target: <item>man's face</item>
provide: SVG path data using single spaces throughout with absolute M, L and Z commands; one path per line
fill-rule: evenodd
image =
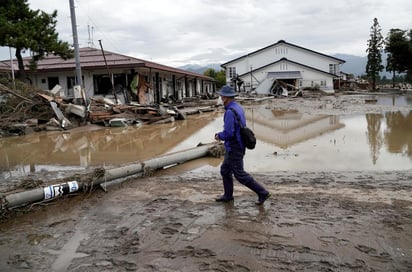
M 221 100 L 222 100 L 224 105 L 226 105 L 228 103 L 229 99 L 229 97 L 223 96 L 221 96 Z

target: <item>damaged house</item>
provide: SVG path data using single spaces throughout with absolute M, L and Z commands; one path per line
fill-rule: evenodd
M 229 61 L 220 66 L 226 70 L 226 81 L 240 91 L 250 92 L 255 91 L 259 94 L 284 94 L 284 91 L 295 91 L 307 88 L 313 88 L 322 90 L 328 92 L 332 92 L 338 88 L 340 79 L 341 71 L 340 67 L 346 61 L 324 54 L 280 40 L 276 43 Z
M 215 92 L 215 84 L 214 79 L 203 75 L 128 56 L 105 51 L 103 56 L 102 51 L 94 48 L 86 47 L 79 50 L 83 81 L 86 97 L 97 97 L 114 98 L 117 93 L 119 97 L 128 97 L 141 104 L 157 104 L 164 100 L 180 101 L 185 98 L 205 96 L 209 96 Z M 50 55 L 37 62 L 37 68 L 34 72 L 27 69 L 26 73 L 31 84 L 44 90 L 51 90 L 58 85 L 61 96 L 70 98 L 75 95 L 74 89 L 76 70 L 75 58 L 64 60 L 58 56 Z M 0 69 L 4 72 L 11 71 L 10 60 L 0 61 Z M 28 66 L 31 57 L 25 57 L 24 62 L 26 68 Z M 14 61 L 13 67 L 18 67 L 16 59 Z M 113 92 L 112 82 L 116 91 Z

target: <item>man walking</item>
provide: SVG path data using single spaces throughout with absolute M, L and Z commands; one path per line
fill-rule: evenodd
M 215 134 L 215 139 L 218 140 L 224 141 L 225 151 L 225 157 L 220 169 L 220 172 L 223 180 L 224 194 L 215 200 L 218 202 L 229 202 L 234 200 L 233 195 L 233 176 L 241 183 L 256 193 L 258 197 L 256 204 L 261 205 L 272 195 L 249 174 L 244 169 L 244 163 L 243 159 L 245 154 L 245 147 L 242 141 L 240 133 L 240 126 L 233 110 L 236 112 L 242 125 L 246 127 L 246 118 L 242 107 L 234 99 L 237 95 L 232 87 L 228 86 L 224 86 L 218 94 L 220 95 L 224 105 L 225 110 L 223 131 L 219 132 Z

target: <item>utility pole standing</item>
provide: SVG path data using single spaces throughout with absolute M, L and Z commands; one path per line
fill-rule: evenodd
M 74 0 L 69 0 L 70 6 L 70 10 L 72 26 L 73 40 L 75 52 L 76 70 L 76 83 L 82 87 L 83 87 L 82 75 L 80 62 L 79 49 L 78 39 L 77 28 L 75 10 L 74 4 Z

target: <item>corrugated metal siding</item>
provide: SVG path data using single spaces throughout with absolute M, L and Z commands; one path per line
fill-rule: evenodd
M 267 78 L 282 79 L 301 79 L 302 77 L 300 71 L 286 71 L 282 72 L 268 72 L 267 77 Z

